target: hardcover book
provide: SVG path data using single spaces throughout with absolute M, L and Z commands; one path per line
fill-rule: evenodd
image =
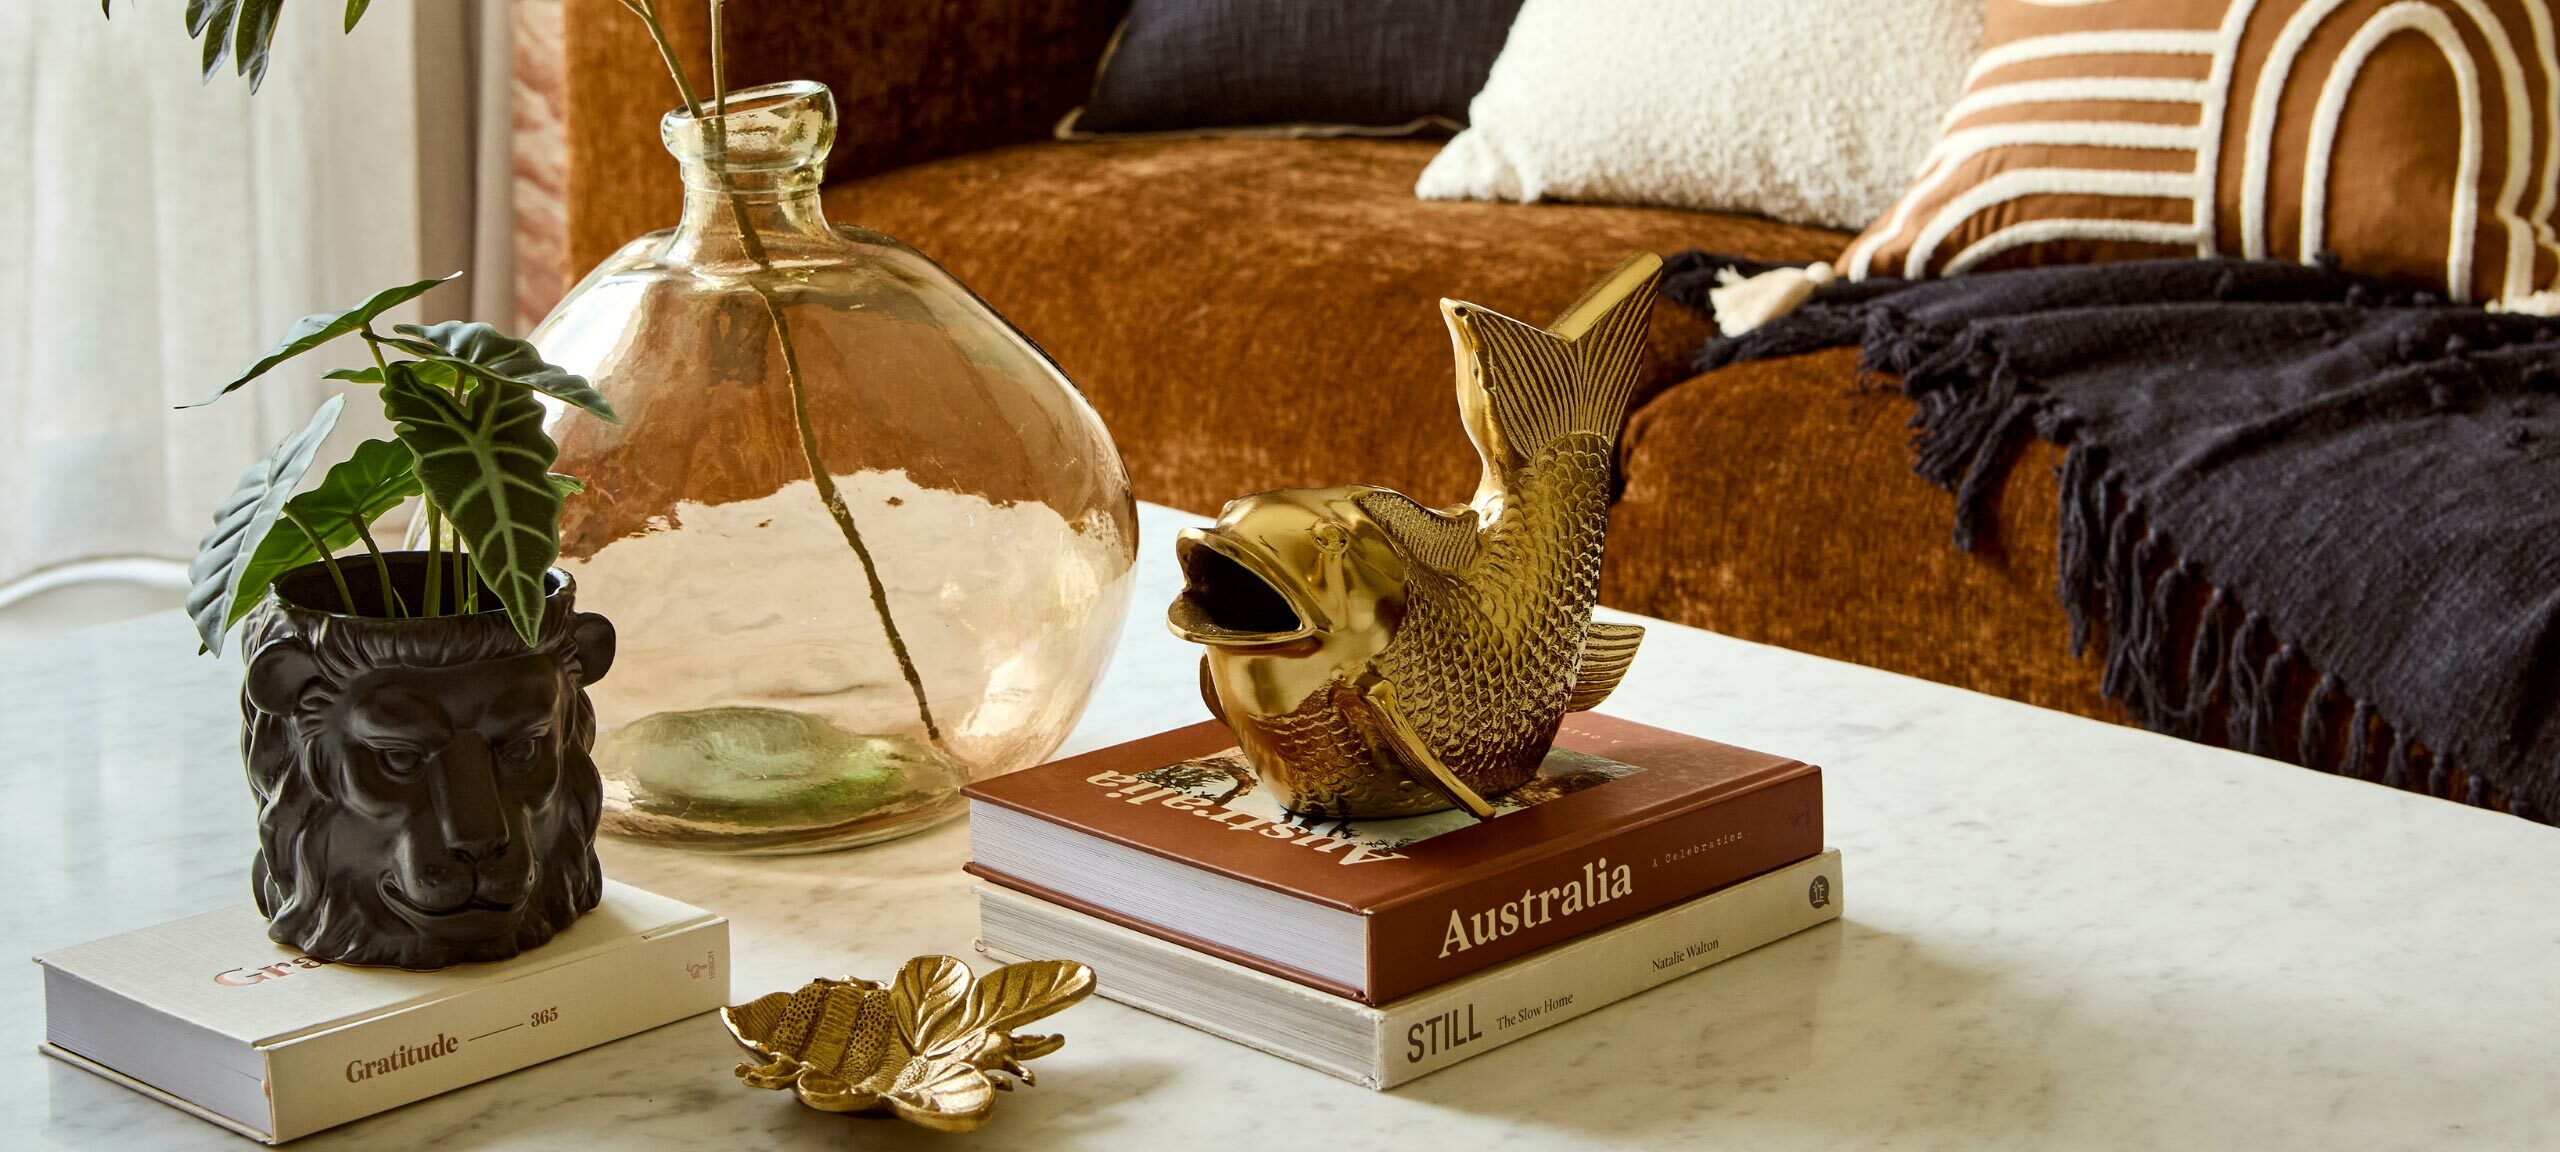
M 1499 799 L 1497 816 L 1481 823 L 1457 811 L 1388 820 L 1349 821 L 1285 813 L 1257 783 L 1225 728 L 1211 721 L 971 785 L 973 873 L 1335 995 L 1375 1005 L 1812 856 L 1822 849 L 1820 773 L 1811 765 L 1591 713 L 1568 715 L 1539 777 Z
M 688 905 L 606 880 L 600 904 L 546 944 L 504 961 L 423 972 L 328 963 L 271 942 L 256 908 L 242 904 L 40 955 L 45 980 L 46 1053 L 268 1144 L 281 1142 L 722 1006 L 728 999 L 728 922 Z
M 999 960 L 1075 955 L 1095 967 L 1099 994 L 1374 1089 L 1387 1089 L 1838 917 L 1844 893 L 1840 854 L 1836 850 L 1376 1007 L 1321 992 L 1012 890 L 980 885 L 981 946 Z

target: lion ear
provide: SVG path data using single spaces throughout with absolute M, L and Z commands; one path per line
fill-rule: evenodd
M 274 716 L 290 716 L 306 690 L 320 675 L 316 660 L 300 639 L 288 636 L 274 640 L 259 648 L 250 661 L 246 682 L 247 696 L 260 711 Z
M 571 637 L 578 651 L 582 685 L 591 685 L 603 679 L 613 664 L 616 651 L 616 635 L 611 622 L 601 614 L 582 612 L 575 614 L 570 626 Z

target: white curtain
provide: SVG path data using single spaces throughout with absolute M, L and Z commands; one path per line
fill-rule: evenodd
M 506 208 L 505 0 L 376 0 L 355 32 L 341 35 L 343 0 L 294 0 L 284 6 L 266 82 L 256 95 L 230 71 L 200 84 L 197 45 L 185 36 L 179 0 L 118 0 L 112 20 L 88 0 L 8 0 L 0 5 L 0 106 L 24 110 L 11 155 L 0 154 L 0 611 L 39 609 L 47 592 L 87 580 L 142 582 L 174 599 L 196 541 L 241 472 L 301 424 L 330 389 L 319 373 L 363 359 L 355 345 L 306 356 L 209 408 L 173 410 L 219 387 L 306 313 L 350 306 L 382 287 L 486 263 L 465 280 L 410 305 L 393 319 L 426 321 L 480 314 L 507 323 Z M 357 396 L 325 461 L 383 428 L 377 405 Z

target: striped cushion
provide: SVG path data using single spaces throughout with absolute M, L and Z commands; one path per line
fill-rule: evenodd
M 2560 116 L 2560 62 L 2548 0 L 1988 0 L 1983 49 L 1914 184 L 1837 262 L 1847 276 L 1949 276 L 1977 269 L 2188 254 L 2303 260 L 2331 251 L 2346 268 L 2481 301 L 2524 296 L 2560 277 L 2560 248 L 2552 227 L 2560 162 L 2552 131 Z

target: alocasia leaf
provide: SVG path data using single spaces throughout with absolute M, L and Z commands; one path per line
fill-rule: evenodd
M 462 274 L 458 272 L 385 290 L 352 309 L 331 313 L 316 313 L 298 320 L 282 341 L 215 393 L 185 407 L 203 406 L 243 386 L 283 362 L 337 338 L 360 329 L 386 311 Z M 353 378 L 343 373 L 330 373 L 331 378 Z
M 232 606 L 244 598 L 252 604 L 266 591 L 264 582 L 251 586 L 243 579 L 293 491 L 341 414 L 345 397 L 338 395 L 326 400 L 303 429 L 283 440 L 265 459 L 248 471 L 215 514 L 213 527 L 205 534 L 189 570 L 192 587 L 186 603 L 206 651 L 220 654 L 226 629 L 237 617 Z
M 413 452 L 417 478 L 424 491 L 467 542 L 474 570 L 495 595 L 528 646 L 537 638 L 543 612 L 545 575 L 556 557 L 562 496 L 547 477 L 558 450 L 540 428 L 546 411 L 527 387 L 488 381 L 464 398 L 430 382 L 410 362 L 393 362 L 383 391 L 386 415 L 394 422 L 396 435 Z
M 330 468 L 318 485 L 285 501 L 284 511 L 318 531 L 331 554 L 358 541 L 358 523 L 369 525 L 421 490 L 413 470 L 414 457 L 407 447 L 389 440 L 368 440 L 357 446 L 350 458 Z M 298 531 L 269 532 L 241 573 L 239 584 L 252 594 L 234 599 L 224 626 L 229 627 L 253 609 L 259 595 L 279 574 L 322 557 L 304 534 Z
M 450 321 L 428 326 L 398 325 L 391 343 L 415 355 L 482 379 L 518 385 L 553 397 L 617 424 L 620 419 L 603 396 L 584 378 L 543 360 L 533 344 L 507 336 L 491 325 L 479 322 Z

